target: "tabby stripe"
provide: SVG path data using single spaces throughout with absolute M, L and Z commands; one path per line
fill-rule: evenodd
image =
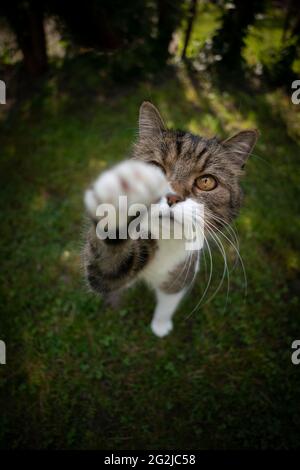
M 199 159 L 207 152 L 207 148 L 206 146 L 198 153 L 200 154 L 197 154 L 196 158 Z
M 176 139 L 176 147 L 177 157 L 180 157 L 181 153 L 182 145 L 182 140 L 180 140 Z
M 129 253 L 129 255 L 124 258 L 120 263 L 117 271 L 108 273 L 105 273 L 105 276 L 110 279 L 115 279 L 127 275 L 130 270 L 132 269 L 134 262 L 136 253 L 132 252 L 134 253 Z

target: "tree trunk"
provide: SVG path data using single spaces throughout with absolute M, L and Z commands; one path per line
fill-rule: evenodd
M 157 0 L 158 24 L 158 33 L 155 50 L 156 58 L 160 64 L 164 64 L 168 58 L 169 54 L 168 48 L 172 38 L 172 35 L 178 25 L 180 20 L 181 4 L 180 0 Z
M 223 16 L 223 23 L 221 29 L 216 34 L 213 41 L 213 50 L 214 54 L 220 55 L 223 59 L 217 63 L 221 66 L 225 66 L 229 71 L 238 71 L 242 66 L 243 61 L 242 54 L 242 49 L 244 45 L 244 39 L 248 27 L 254 22 L 256 13 L 263 11 L 264 6 L 264 2 L 260 0 L 235 0 L 233 9 L 225 10 Z
M 293 13 L 293 0 L 288 0 L 286 7 L 286 12 L 283 29 L 282 40 L 282 44 L 284 44 L 286 40 L 287 32 L 289 28 Z
M 188 17 L 187 27 L 185 37 L 184 45 L 182 53 L 182 59 L 183 61 L 186 57 L 186 53 L 189 43 L 195 18 L 196 18 L 197 4 L 197 0 L 191 0 L 191 4 Z
M 44 73 L 47 69 L 47 61 L 46 40 L 44 26 L 43 1 L 33 0 L 29 2 L 13 2 L 8 6 L 7 17 L 9 22 L 16 35 L 19 46 L 23 54 L 25 69 L 31 77 L 37 77 Z

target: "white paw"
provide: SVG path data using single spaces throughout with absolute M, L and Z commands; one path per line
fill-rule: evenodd
M 163 320 L 165 321 L 159 320 L 155 320 L 154 318 L 151 323 L 151 329 L 153 333 L 157 336 L 162 338 L 163 337 L 169 334 L 173 328 L 173 324 L 171 320 Z
M 87 212 L 94 218 L 96 217 L 96 211 L 99 204 L 106 203 L 112 204 L 117 210 L 119 207 L 119 196 L 127 196 L 127 203 L 129 208 L 131 204 L 139 203 L 147 206 L 160 200 L 168 191 L 168 183 L 163 173 L 158 167 L 136 160 L 127 160 L 117 165 L 111 169 L 102 173 L 92 186 L 84 193 L 84 201 Z

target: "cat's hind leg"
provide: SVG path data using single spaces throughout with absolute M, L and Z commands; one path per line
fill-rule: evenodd
M 118 289 L 120 290 L 110 292 L 105 295 L 104 298 L 104 302 L 105 306 L 110 308 L 114 310 L 116 310 L 120 308 L 122 303 L 122 295 L 124 291 L 123 289 Z
M 151 329 L 154 334 L 159 337 L 163 337 L 167 335 L 172 330 L 173 326 L 172 318 L 180 301 L 184 295 L 186 289 L 184 289 L 177 293 L 172 294 L 168 294 L 157 288 L 156 291 L 157 303 L 151 324 Z

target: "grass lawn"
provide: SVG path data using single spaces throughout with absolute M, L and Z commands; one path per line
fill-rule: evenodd
M 242 89 L 220 90 L 204 80 L 198 87 L 183 70 L 178 69 L 158 83 L 147 83 L 107 92 L 95 76 L 91 84 L 79 67 L 75 81 L 50 78 L 39 93 L 22 101 L 1 124 L 1 240 L 1 300 L 0 337 L 7 345 L 7 365 L 0 367 L 0 446 L 13 448 L 195 449 L 224 448 L 294 448 L 300 445 L 300 368 L 291 363 L 291 342 L 300 337 L 299 299 L 300 278 L 299 241 L 299 158 L 300 128 L 299 109 L 280 91 L 261 91 L 255 94 Z M 245 203 L 235 227 L 239 234 L 241 254 L 246 268 L 248 285 L 246 297 L 243 272 L 239 264 L 234 268 L 234 250 L 227 245 L 228 261 L 231 267 L 229 296 L 226 281 L 215 297 L 192 312 L 206 285 L 205 269 L 176 315 L 174 333 L 162 340 L 155 338 L 148 327 L 155 302 L 151 292 L 138 285 L 129 291 L 120 310 L 112 311 L 86 289 L 80 264 L 83 224 L 82 191 L 103 168 L 124 158 L 135 135 L 138 109 L 142 99 L 151 99 L 160 109 L 170 127 L 182 127 L 201 134 L 226 136 L 248 126 L 260 128 L 261 138 L 248 164 L 244 181 Z M 214 248 L 214 274 L 207 300 L 217 287 L 223 272 L 223 262 Z

